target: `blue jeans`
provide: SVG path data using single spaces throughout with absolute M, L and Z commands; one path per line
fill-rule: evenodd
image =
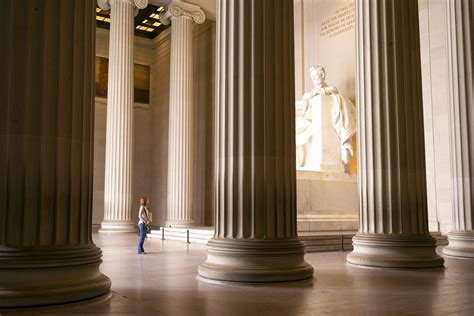
M 137 226 L 139 226 L 139 230 L 140 234 L 138 245 L 138 254 L 141 254 L 146 251 L 144 250 L 143 246 L 146 236 L 146 227 L 145 223 L 141 223 Z

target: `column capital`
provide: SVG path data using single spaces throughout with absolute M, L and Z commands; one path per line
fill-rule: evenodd
M 106 10 L 110 10 L 112 1 L 113 2 L 119 2 L 117 1 L 129 3 L 133 5 L 138 9 L 142 9 L 146 8 L 149 2 L 148 0 L 97 0 L 97 3 L 101 9 Z
M 161 22 L 165 25 L 169 25 L 172 18 L 184 17 L 192 19 L 195 23 L 201 24 L 205 21 L 206 17 L 204 12 L 202 11 L 200 7 L 195 5 L 183 2 L 172 2 L 164 13 L 161 17 Z

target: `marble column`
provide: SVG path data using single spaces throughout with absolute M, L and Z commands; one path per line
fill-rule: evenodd
M 101 250 L 93 244 L 91 232 L 93 151 L 95 26 L 95 0 L 56 1 L 14 0 L 5 0 L 0 2 L 0 93 L 0 308 L 46 305 L 73 302 L 101 296 L 109 292 L 111 281 L 98 270 L 101 260 Z
M 407 0 L 359 0 L 356 9 L 357 85 L 358 125 L 358 174 L 360 209 L 359 231 L 353 239 L 354 251 L 347 256 L 347 262 L 357 265 L 385 267 L 410 268 L 443 266 L 443 259 L 436 254 L 436 242 L 428 230 L 422 98 L 418 9 L 417 1 Z
M 293 0 L 266 1 L 258 0 L 219 0 L 217 23 L 217 86 L 215 124 L 216 138 L 215 204 L 216 208 L 215 235 L 207 244 L 207 260 L 199 266 L 199 275 L 207 279 L 243 282 L 267 282 L 300 280 L 312 277 L 313 267 L 304 261 L 304 246 L 297 236 L 296 219 L 295 116 L 294 99 L 294 47 Z
M 117 233 L 136 232 L 137 216 L 132 217 L 132 179 L 133 147 L 133 115 L 134 93 L 134 18 L 136 10 L 145 8 L 148 0 L 98 0 L 99 6 L 105 10 L 110 10 L 111 19 L 110 30 L 108 87 L 107 98 L 106 154 L 105 163 L 104 213 L 104 217 L 99 233 Z
M 195 222 L 193 208 L 193 178 L 195 165 L 193 163 L 193 79 L 193 29 L 194 23 L 202 24 L 205 20 L 205 14 L 200 8 L 194 5 L 182 2 L 172 2 L 161 18 L 163 24 L 171 24 L 171 43 L 169 115 L 168 157 L 167 214 L 166 226 L 181 227 L 193 226 Z
M 444 248 L 444 254 L 449 256 L 474 259 L 474 112 L 473 81 L 474 21 L 473 17 L 474 11 L 474 3 L 469 0 L 449 0 L 447 4 L 448 30 L 448 53 L 450 112 L 451 146 L 451 154 L 453 181 L 453 229 L 448 235 L 449 245 Z

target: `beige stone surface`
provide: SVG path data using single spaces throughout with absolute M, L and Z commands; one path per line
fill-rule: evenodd
M 311 180 L 303 180 L 297 179 L 297 185 L 296 183 L 297 191 L 297 208 L 298 212 L 311 210 Z
M 196 222 L 206 226 L 210 226 L 214 224 L 215 211 L 214 206 L 214 120 L 215 94 L 216 24 L 214 21 L 207 21 L 203 23 L 195 26 L 194 52 L 194 75 L 195 79 L 194 90 L 195 117 L 196 121 L 194 125 L 195 145 L 195 159 L 198 166 L 195 171 L 195 186 L 200 189 L 195 191 L 195 218 Z
M 317 14 L 318 26 L 317 33 L 319 38 L 317 43 L 318 53 L 318 64 L 323 65 L 326 70 L 328 84 L 337 88 L 341 94 L 353 101 L 355 100 L 355 87 L 356 59 L 355 40 L 355 0 L 318 0 Z M 335 22 L 337 28 L 330 32 L 331 27 L 327 28 L 326 35 L 322 28 Z M 310 0 L 308 2 L 315 2 Z
M 453 210 L 451 171 L 449 121 L 448 82 L 447 47 L 446 10 L 446 0 L 419 0 L 420 34 L 421 62 L 422 69 L 424 124 L 426 156 L 427 191 L 430 231 L 440 231 L 445 234 L 451 230 L 452 224 L 452 208 Z
M 359 206 L 357 192 L 357 182 L 356 177 L 348 174 L 301 171 L 297 171 L 297 224 L 299 232 L 318 231 L 352 231 L 357 230 L 358 224 Z
M 168 28 L 158 35 L 154 40 L 155 48 L 153 58 L 154 63 L 152 67 L 151 80 L 151 103 L 153 120 L 151 145 L 153 150 L 153 162 L 151 175 L 153 183 L 152 188 L 152 205 L 154 220 L 154 225 L 163 225 L 166 219 L 167 207 L 167 175 L 168 143 L 169 97 L 170 48 L 170 29 Z
M 94 165 L 93 184 L 93 211 L 92 224 L 98 228 L 104 217 L 104 189 L 105 179 L 104 175 L 105 171 L 105 151 L 106 137 L 105 139 L 106 131 L 106 101 L 101 99 L 99 103 L 96 98 L 94 110 L 94 160 L 93 167 Z
M 295 24 L 295 78 L 296 86 L 295 95 L 298 100 L 306 91 L 311 90 L 312 86 L 311 80 L 307 74 L 307 70 L 314 65 L 320 65 L 324 66 L 328 75 L 327 80 L 328 84 L 339 89 L 339 92 L 353 101 L 355 98 L 355 44 L 354 22 L 349 20 L 342 22 L 342 19 L 337 18 L 337 14 L 346 14 L 344 17 L 348 16 L 355 17 L 355 11 L 351 11 L 354 7 L 355 0 L 294 0 Z M 352 24 L 352 28 L 340 33 L 331 35 L 321 35 L 321 29 L 324 23 L 333 18 L 341 22 L 341 27 L 345 27 L 342 23 L 347 23 Z
M 358 211 L 358 207 L 356 187 L 356 181 L 346 182 L 330 182 L 322 181 L 324 182 L 312 181 L 310 186 L 311 188 L 311 210 L 341 211 Z

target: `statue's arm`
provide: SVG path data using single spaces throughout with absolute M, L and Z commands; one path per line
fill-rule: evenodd
M 295 113 L 296 117 L 302 117 L 305 115 L 307 107 L 306 103 L 308 102 L 304 99 L 303 99 L 296 102 Z

